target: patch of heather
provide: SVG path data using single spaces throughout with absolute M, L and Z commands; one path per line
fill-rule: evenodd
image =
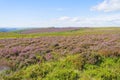
M 70 27 L 72 28 L 43 28 L 39 29 L 41 28 L 35 29 L 30 29 L 21 31 L 22 34 L 26 34 L 35 33 L 39 33 L 52 32 L 58 32 L 69 31 L 73 30 L 71 31 L 75 30 L 79 30 L 80 28 L 75 27 L 77 28 L 73 27 Z
M 96 52 L 101 55 L 113 57 L 118 56 L 120 56 L 120 34 L 109 34 L 95 35 L 91 34 L 93 35 L 73 36 L 68 36 L 51 37 L 47 37 L 33 38 L 29 38 L 11 39 L 1 39 L 0 42 L 0 59 L 4 59 L 3 58 L 13 63 L 13 64 L 17 64 L 17 66 L 22 67 L 24 65 L 28 65 L 32 63 L 34 63 L 33 64 L 38 62 L 41 61 L 36 58 L 39 56 L 43 56 L 45 60 L 51 60 L 49 59 L 53 58 L 52 53 L 61 54 L 59 55 L 64 55 L 70 53 L 68 54 L 73 54 L 77 53 L 79 54 L 89 52 Z M 6 65 L 8 64 L 7 62 Z

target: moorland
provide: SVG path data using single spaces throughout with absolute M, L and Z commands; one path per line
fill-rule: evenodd
M 72 29 L 60 30 L 50 31 L 44 30 L 46 31 L 41 33 L 39 29 L 38 32 L 29 30 L 28 31 L 24 30 L 9 32 L 0 32 L 0 80 L 120 80 L 120 28 L 110 27 L 112 28 L 82 28 Z

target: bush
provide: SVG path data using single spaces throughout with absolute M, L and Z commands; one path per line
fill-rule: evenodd
M 1 76 L 0 78 L 3 78 L 3 80 L 120 80 L 120 61 L 119 57 L 113 57 L 115 58 L 107 57 L 102 57 L 97 54 L 85 54 L 87 55 L 80 54 L 76 54 L 72 55 L 68 54 L 70 55 L 59 58 L 61 59 L 51 61 L 47 61 L 43 62 L 40 64 L 36 64 L 25 67 L 15 72 L 16 71 L 12 71 L 7 74 Z M 92 62 L 91 60 L 93 60 L 93 63 L 89 63 L 89 61 Z M 100 60 L 99 58 L 100 56 Z M 95 59 L 95 63 L 94 61 Z
M 81 54 L 84 59 L 85 59 L 85 63 L 92 64 L 99 64 L 101 61 L 101 56 L 95 52 L 85 51 L 87 52 L 84 52 Z
M 57 69 L 55 70 L 51 73 L 46 76 L 45 80 L 78 80 L 79 78 L 79 72 L 75 70 L 71 69 Z

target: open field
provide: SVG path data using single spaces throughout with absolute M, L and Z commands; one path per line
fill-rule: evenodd
M 52 36 L 75 36 L 79 35 L 77 36 L 83 35 L 96 34 L 96 35 L 99 34 L 97 35 L 102 34 L 113 34 L 120 33 L 120 28 L 81 28 L 83 29 L 73 30 L 61 32 L 50 32 L 38 33 L 24 34 L 19 34 L 22 32 L 17 31 L 19 32 L 0 32 L 0 39 L 13 38 L 35 38 L 39 37 Z
M 82 28 L 82 29 L 70 31 L 58 32 L 49 32 L 41 33 L 27 34 L 23 34 L 12 32 L 4 33 L 0 33 L 0 71 L 0 80 L 120 80 L 120 28 Z

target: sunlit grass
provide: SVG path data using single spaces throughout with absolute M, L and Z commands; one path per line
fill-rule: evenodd
M 120 28 L 84 28 L 82 29 L 70 31 L 60 32 L 52 32 L 46 33 L 48 32 L 44 33 L 38 33 L 26 34 L 22 34 L 15 32 L 8 32 L 6 33 L 2 32 L 0 33 L 0 37 L 1 39 L 8 38 L 33 38 L 47 36 L 70 36 L 83 35 L 96 34 L 96 35 L 99 34 L 111 34 L 120 33 Z

